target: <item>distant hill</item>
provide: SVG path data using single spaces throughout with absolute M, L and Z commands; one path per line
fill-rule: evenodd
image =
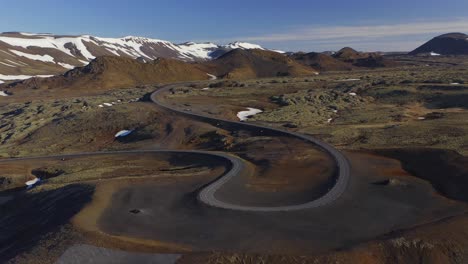
M 348 64 L 329 55 L 322 53 L 311 52 L 309 53 L 295 53 L 289 56 L 300 63 L 311 67 L 320 71 L 345 71 L 352 70 L 352 65 Z
M 393 67 L 397 65 L 395 61 L 388 59 L 381 55 L 377 53 L 359 52 L 349 47 L 345 47 L 334 54 L 333 57 L 343 62 L 348 63 L 356 67 L 372 68 L 389 67 Z
M 248 50 L 244 49 L 235 49 L 221 56 L 217 59 L 212 61 L 203 63 L 203 68 L 208 72 L 222 78 L 243 79 L 268 77 L 283 76 L 302 76 L 313 75 L 317 73 L 317 71 L 307 66 L 303 65 L 284 55 L 276 52 L 257 49 L 252 49 Z
M 64 74 L 48 78 L 33 78 L 9 84 L 4 84 L 5 89 L 37 89 L 54 89 L 87 91 L 100 90 L 105 90 L 115 88 L 133 87 L 139 85 L 198 80 L 205 80 L 210 79 L 208 75 L 194 64 L 184 62 L 172 59 L 159 59 L 146 63 L 130 58 L 103 56 L 95 59 L 86 66 L 73 69 Z
M 362 58 L 367 57 L 368 56 L 364 53 L 359 52 L 349 47 L 345 47 L 343 48 L 334 54 L 332 56 L 337 59 L 345 62 L 352 63 L 356 60 Z
M 468 55 L 468 35 L 461 33 L 448 33 L 434 38 L 424 44 L 408 54 L 412 55 Z
M 329 52 L 317 53 L 313 52 L 309 53 L 305 53 L 301 52 L 290 54 L 289 57 L 300 63 L 321 71 L 347 71 L 360 68 L 372 68 L 389 67 L 398 66 L 397 62 L 387 58 L 378 53 L 359 52 L 349 47 L 346 47 L 336 52 Z

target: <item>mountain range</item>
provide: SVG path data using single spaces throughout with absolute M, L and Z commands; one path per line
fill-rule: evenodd
M 59 74 L 79 66 L 84 66 L 97 57 L 104 56 L 115 56 L 136 59 L 143 61 L 149 61 L 159 58 L 171 58 L 189 62 L 195 62 L 211 60 L 219 57 L 234 49 L 255 49 L 266 50 L 259 45 L 243 42 L 236 42 L 225 45 L 219 45 L 212 43 L 199 43 L 189 42 L 178 44 L 163 40 L 129 36 L 121 38 L 103 38 L 89 35 L 69 36 L 46 34 L 35 34 L 14 32 L 0 33 L 0 81 L 4 81 L 16 79 L 26 79 L 32 76 L 50 75 Z
M 73 36 L 8 32 L 0 34 L 0 83 L 29 79 L 33 77 L 48 77 L 54 75 L 63 76 L 52 82 L 51 81 L 39 82 L 38 80 L 22 83 L 28 87 L 46 87 L 50 84 L 76 83 L 71 76 L 80 75 L 99 74 L 103 86 L 114 85 L 105 71 L 109 71 L 116 75 L 122 74 L 120 85 L 131 85 L 140 83 L 163 82 L 174 80 L 185 80 L 184 71 L 191 72 L 191 79 L 206 79 L 208 74 L 223 78 L 242 79 L 281 76 L 302 76 L 316 74 L 321 71 L 348 71 L 360 68 L 392 67 L 398 65 L 397 62 L 379 53 L 362 52 L 346 47 L 336 52 L 312 53 L 287 53 L 263 48 L 259 45 L 243 42 L 236 42 L 225 45 L 219 45 L 212 43 L 199 43 L 189 42 L 178 44 L 163 40 L 129 36 L 122 38 L 104 38 L 87 35 Z M 468 36 L 462 33 L 449 33 L 434 38 L 407 55 L 461 55 L 468 54 Z M 134 67 L 126 71 L 125 64 Z M 97 67 L 99 72 L 88 71 Z M 156 79 L 150 74 L 155 73 Z M 97 60 L 103 57 L 107 59 Z M 121 58 L 121 60 L 109 58 Z M 137 73 L 142 70 L 142 74 Z
M 273 51 L 258 49 L 234 49 L 211 61 L 187 62 L 178 59 L 166 58 L 158 58 L 154 60 L 145 61 L 122 56 L 100 56 L 92 60 L 85 66 L 77 67 L 64 73 L 46 78 L 32 78 L 0 84 L 1 90 L 10 95 L 19 93 L 44 92 L 65 93 L 87 94 L 117 88 L 133 87 L 151 84 L 201 80 L 208 80 L 217 77 L 228 79 L 247 79 L 267 77 L 287 76 L 294 77 L 315 75 L 319 73 L 313 68 L 303 65 L 284 55 Z

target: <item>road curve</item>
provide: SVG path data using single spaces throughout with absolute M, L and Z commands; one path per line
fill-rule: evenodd
M 151 94 L 151 100 L 158 106 L 176 113 L 191 117 L 215 120 L 219 122 L 227 123 L 267 131 L 271 131 L 288 136 L 296 137 L 314 144 L 318 146 L 330 154 L 334 158 L 339 171 L 335 185 L 324 195 L 312 201 L 306 203 L 294 205 L 272 207 L 252 206 L 246 206 L 229 203 L 220 200 L 215 197 L 215 193 L 225 184 L 231 179 L 239 174 L 244 166 L 242 160 L 229 158 L 232 164 L 232 169 L 221 178 L 201 190 L 198 197 L 200 201 L 210 206 L 232 210 L 249 211 L 269 212 L 301 210 L 315 208 L 330 204 L 340 197 L 344 192 L 348 185 L 350 174 L 350 166 L 349 162 L 343 154 L 332 146 L 322 141 L 309 136 L 280 129 L 253 124 L 244 122 L 240 122 L 210 117 L 187 111 L 176 109 L 158 100 L 158 96 L 182 84 L 171 84 L 162 87 Z

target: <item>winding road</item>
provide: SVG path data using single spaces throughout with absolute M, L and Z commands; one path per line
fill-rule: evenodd
M 22 160 L 48 158 L 79 157 L 93 155 L 135 153 L 154 153 L 158 152 L 171 153 L 195 153 L 203 155 L 213 155 L 228 160 L 232 165 L 231 169 L 218 179 L 207 186 L 199 192 L 198 198 L 201 202 L 213 207 L 234 210 L 245 211 L 268 212 L 291 211 L 315 208 L 327 205 L 338 199 L 344 192 L 347 188 L 350 176 L 350 164 L 343 154 L 332 146 L 324 142 L 309 136 L 279 129 L 250 123 L 233 121 L 206 116 L 188 111 L 185 111 L 174 108 L 158 99 L 164 93 L 178 86 L 191 84 L 193 83 L 177 83 L 163 86 L 151 94 L 151 99 L 153 103 L 162 108 L 185 116 L 224 123 L 252 129 L 265 132 L 268 131 L 286 136 L 290 136 L 298 138 L 316 145 L 330 154 L 334 159 L 339 170 L 337 179 L 333 187 L 324 195 L 312 201 L 301 204 L 272 207 L 246 206 L 230 203 L 218 199 L 215 195 L 218 190 L 236 176 L 240 175 L 246 166 L 246 162 L 238 157 L 227 153 L 211 151 L 185 150 L 143 150 L 121 151 L 114 151 L 60 155 L 33 157 L 17 158 L 0 160 L 0 162 L 6 162 L 14 160 Z
M 309 136 L 298 133 L 291 132 L 275 128 L 258 125 L 244 122 L 240 122 L 210 117 L 188 111 L 176 109 L 158 100 L 158 96 L 182 84 L 171 84 L 161 88 L 151 94 L 151 100 L 158 106 L 170 111 L 187 116 L 205 119 L 210 119 L 225 123 L 252 128 L 265 131 L 271 131 L 288 136 L 292 136 L 314 144 L 326 151 L 333 157 L 339 170 L 337 180 L 334 186 L 324 195 L 319 198 L 309 202 L 301 204 L 284 206 L 270 207 L 246 206 L 229 203 L 220 200 L 215 197 L 215 193 L 225 184 L 231 179 L 239 174 L 245 166 L 243 160 L 236 158 L 230 155 L 220 154 L 229 159 L 233 166 L 229 172 L 221 178 L 201 190 L 198 197 L 200 201 L 211 206 L 216 207 L 233 210 L 248 211 L 256 211 L 269 212 L 286 211 L 301 210 L 315 208 L 329 204 L 339 198 L 344 192 L 348 184 L 350 176 L 350 166 L 349 162 L 343 154 L 332 146 L 322 141 Z

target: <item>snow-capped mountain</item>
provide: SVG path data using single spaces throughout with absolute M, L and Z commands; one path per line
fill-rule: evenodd
M 120 38 L 105 38 L 87 35 L 75 36 L 66 36 L 47 34 L 38 34 L 9 32 L 0 34 L 0 82 L 15 79 L 25 79 L 32 76 L 58 74 L 78 66 L 82 66 L 99 56 L 119 56 L 145 60 L 153 60 L 157 58 L 173 58 L 185 61 L 202 61 L 214 59 L 233 49 L 265 49 L 258 45 L 244 42 L 236 42 L 226 45 L 219 45 L 212 43 L 199 43 L 189 42 L 178 44 L 163 40 L 131 36 Z

